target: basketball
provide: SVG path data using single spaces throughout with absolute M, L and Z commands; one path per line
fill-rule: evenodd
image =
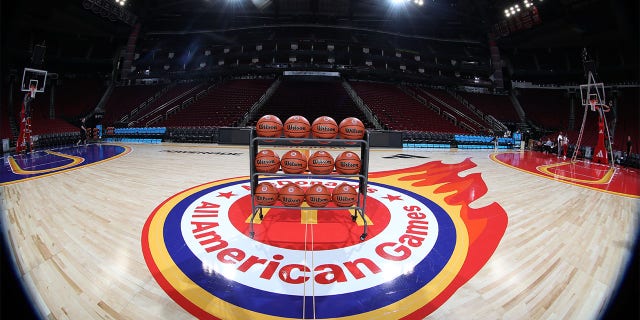
M 342 120 L 339 125 L 339 132 L 340 138 L 344 139 L 355 140 L 359 140 L 363 138 L 365 134 L 365 127 L 362 121 L 355 117 L 349 117 Z
M 359 156 L 355 152 L 349 151 L 344 151 L 335 158 L 335 168 L 338 173 L 345 174 L 359 174 L 361 167 L 361 160 Z
M 345 182 L 335 187 L 332 192 L 332 201 L 339 207 L 347 207 L 352 206 L 357 203 L 358 197 L 358 193 L 355 188 Z
M 283 132 L 283 124 L 277 116 L 273 115 L 264 115 L 257 121 L 256 126 L 256 132 L 259 137 L 276 137 L 276 138 L 281 136 Z
M 286 120 L 284 124 L 284 129 L 283 129 L 285 137 L 294 138 L 308 138 L 310 133 L 311 126 L 308 120 L 303 116 L 297 115 L 293 115 Z
M 255 159 L 255 166 L 256 172 L 265 173 L 273 173 L 277 172 L 280 168 L 280 159 L 278 155 L 273 151 L 269 149 L 264 149 L 257 153 Z
M 311 133 L 314 138 L 325 139 L 331 139 L 335 138 L 338 134 L 338 126 L 335 120 L 328 116 L 323 116 L 316 118 L 313 122 L 311 126 Z
M 305 192 L 301 187 L 294 183 L 290 182 L 279 189 L 279 198 L 283 206 L 293 207 L 301 205 L 304 200 L 305 196 Z
M 323 175 L 332 173 L 334 168 L 335 161 L 331 154 L 325 151 L 315 151 L 312 155 L 310 155 L 308 159 L 307 164 L 309 171 L 313 174 Z
M 320 184 L 314 184 L 307 189 L 305 193 L 305 199 L 308 205 L 312 207 L 324 207 L 332 200 L 332 196 L 330 191 L 324 185 Z
M 283 172 L 293 174 L 297 174 L 305 172 L 307 168 L 307 158 L 304 154 L 299 151 L 295 150 L 288 150 L 282 157 L 280 162 L 281 166 Z
M 270 206 L 275 204 L 278 199 L 279 195 L 279 191 L 272 183 L 268 182 L 260 182 L 256 187 L 254 195 L 254 200 L 257 205 Z

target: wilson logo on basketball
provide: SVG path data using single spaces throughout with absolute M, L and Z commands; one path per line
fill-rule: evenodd
M 316 131 L 325 132 L 335 132 L 337 131 L 335 127 L 330 127 L 323 125 L 317 125 L 315 128 Z
M 354 163 L 346 161 L 339 161 L 340 166 L 347 168 L 357 168 L 360 166 L 356 163 Z
M 277 125 L 267 124 L 258 124 L 258 129 L 263 130 L 279 130 L 279 127 Z
M 302 163 L 301 163 L 297 161 L 285 160 L 282 162 L 284 166 L 288 167 L 292 167 L 296 168 L 297 167 L 301 168 L 303 167 Z
M 319 159 L 312 159 L 311 162 L 314 165 L 331 165 L 333 164 L 331 160 Z
M 306 127 L 294 124 L 288 124 L 287 126 L 286 124 L 286 129 L 290 131 L 298 132 L 299 131 L 306 131 L 307 129 Z
M 269 160 L 261 159 L 257 159 L 256 162 L 256 164 L 269 165 L 274 164 L 277 162 L 274 160 Z
M 273 201 L 275 187 L 279 188 L 281 204 L 306 200 L 312 208 L 300 208 L 300 202 L 293 207 L 264 209 L 262 219 L 251 214 L 251 185 L 247 177 L 226 179 L 194 187 L 173 196 L 158 206 L 148 219 L 143 231 L 143 250 L 147 264 L 153 276 L 173 300 L 198 318 L 249 318 L 253 319 L 292 318 L 342 319 L 362 317 L 373 318 L 389 318 L 388 310 L 401 310 L 393 318 L 421 319 L 432 313 L 482 268 L 498 245 L 507 225 L 507 215 L 497 202 L 483 207 L 469 205 L 488 191 L 479 173 L 467 173 L 476 166 L 469 158 L 458 164 L 431 162 L 411 168 L 369 173 L 363 221 L 359 214 L 352 220 L 351 207 L 341 207 L 334 202 L 350 202 L 360 186 L 356 181 L 338 177 L 316 178 L 267 178 L 259 188 L 265 201 Z M 364 296 L 372 297 L 367 304 L 344 303 Z M 363 242 L 359 237 L 366 226 L 368 237 Z M 251 226 L 255 231 L 255 238 L 248 237 Z M 327 200 L 330 193 L 334 194 L 334 201 Z M 233 281 L 233 293 L 228 292 Z

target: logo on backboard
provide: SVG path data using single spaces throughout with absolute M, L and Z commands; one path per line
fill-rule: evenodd
M 323 210 L 308 208 L 271 208 L 263 210 L 263 220 L 255 216 L 252 223 L 250 181 L 246 176 L 216 181 L 185 190 L 166 200 L 155 209 L 148 219 L 143 230 L 142 245 L 147 264 L 156 281 L 174 301 L 196 317 L 203 319 L 348 319 L 391 318 L 422 319 L 443 304 L 461 286 L 478 272 L 493 253 L 506 229 L 507 215 L 499 204 L 495 203 L 482 208 L 471 208 L 469 204 L 486 193 L 487 188 L 479 173 L 460 174 L 476 165 L 469 159 L 457 164 L 446 164 L 436 161 L 404 169 L 369 173 L 364 219 L 349 209 L 335 207 Z M 345 181 L 358 188 L 358 182 L 337 176 L 323 179 L 274 177 L 271 181 L 279 186 L 294 182 L 305 189 L 312 184 L 324 184 L 329 190 Z M 364 240 L 360 238 L 366 227 L 367 236 Z M 255 233 L 253 238 L 249 236 L 252 227 Z

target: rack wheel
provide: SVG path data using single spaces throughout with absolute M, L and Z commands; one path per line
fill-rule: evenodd
M 253 239 L 255 234 L 255 232 L 250 232 L 249 234 L 251 239 Z M 362 240 L 362 237 L 361 238 Z
M 367 235 L 367 233 L 363 233 L 360 237 L 360 240 L 363 241 L 366 239 Z

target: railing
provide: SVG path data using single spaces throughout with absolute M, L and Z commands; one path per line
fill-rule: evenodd
M 374 125 L 376 129 L 382 129 L 382 126 L 379 121 L 377 117 L 373 114 L 371 110 L 357 93 L 349 84 L 346 80 L 342 80 L 342 84 L 345 89 L 347 93 L 364 114 L 368 121 Z
M 450 105 L 444 101 L 428 92 L 424 91 L 425 90 L 420 89 L 423 93 L 427 94 L 429 97 L 438 102 L 442 105 L 446 107 L 450 110 L 455 113 L 459 116 L 463 118 L 467 121 L 472 123 L 478 127 L 480 128 L 484 128 L 484 126 L 456 108 Z
M 143 115 L 139 118 L 129 123 L 129 126 L 142 122 L 143 120 L 152 116 L 166 108 L 170 105 L 190 94 L 198 89 L 203 85 L 201 84 L 200 84 L 188 90 L 157 107 L 153 110 Z
M 274 82 L 265 92 L 251 107 L 240 122 L 240 126 L 247 126 L 248 122 L 254 115 L 258 109 L 260 109 L 273 94 L 281 84 L 281 80 L 277 78 Z

